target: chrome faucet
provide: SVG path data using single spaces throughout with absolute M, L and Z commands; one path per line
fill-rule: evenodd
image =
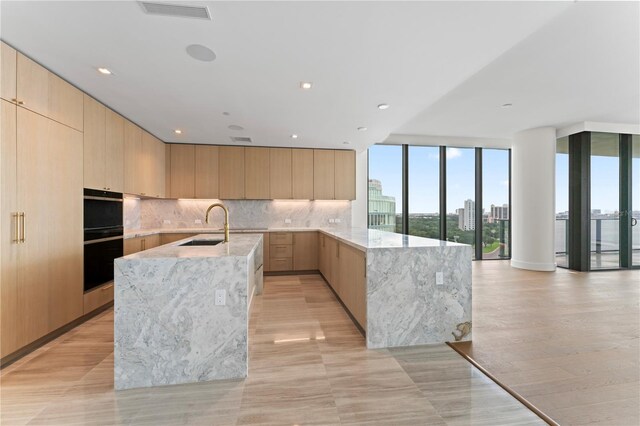
M 205 217 L 205 223 L 209 224 L 209 214 L 212 209 L 216 207 L 221 207 L 224 211 L 224 234 L 225 232 L 224 242 L 227 243 L 229 242 L 229 213 L 227 208 L 221 203 L 214 203 L 208 207 Z

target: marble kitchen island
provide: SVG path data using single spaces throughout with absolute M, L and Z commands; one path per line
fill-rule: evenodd
M 248 313 L 253 293 L 261 291 L 263 240 L 262 234 L 233 235 L 228 243 L 202 246 L 182 246 L 190 241 L 221 240 L 221 235 L 200 235 L 120 258 L 115 260 L 114 326 L 114 383 L 116 389 L 123 389 L 246 377 L 248 364 Z M 216 292 L 223 292 L 225 297 L 224 305 L 216 305 Z

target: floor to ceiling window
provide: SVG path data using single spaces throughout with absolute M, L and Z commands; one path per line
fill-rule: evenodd
M 446 184 L 447 216 L 446 234 L 447 240 L 471 245 L 475 248 L 476 213 L 475 204 L 475 150 L 471 148 L 458 148 L 448 147 L 446 151 Z M 475 249 L 473 255 L 475 259 Z
M 510 164 L 509 151 L 501 149 L 482 149 L 482 194 L 483 206 L 482 229 L 483 259 L 496 259 L 510 257 L 509 249 L 510 197 Z
M 591 207 L 590 211 L 591 247 L 591 269 L 610 269 L 619 267 L 620 259 L 619 209 L 620 205 L 620 171 L 619 138 L 618 134 L 592 132 L 591 137 L 591 164 L 590 168 L 591 178 L 590 195 Z
M 556 187 L 555 246 L 556 261 L 558 266 L 568 267 L 568 216 L 569 182 L 568 184 L 569 173 L 568 137 L 564 137 L 557 140 L 556 149 Z
M 368 188 L 368 228 L 402 233 L 402 201 L 403 197 L 402 182 L 402 146 L 382 145 L 374 145 L 368 151 L 369 161 L 368 171 L 369 173 Z
M 440 239 L 440 227 L 439 223 L 440 217 L 439 194 L 440 183 L 439 170 L 439 147 L 409 146 L 408 184 L 410 189 L 408 193 L 409 215 L 409 225 L 408 234 L 418 236 L 436 239 Z
M 369 189 L 368 218 L 369 228 L 467 244 L 474 247 L 473 259 L 507 259 L 511 257 L 510 160 L 510 149 L 469 148 L 397 145 L 374 145 L 369 150 Z
M 632 186 L 631 207 L 631 222 L 632 230 L 631 234 L 632 256 L 632 266 L 640 266 L 640 135 L 632 135 L 632 142 L 631 181 Z

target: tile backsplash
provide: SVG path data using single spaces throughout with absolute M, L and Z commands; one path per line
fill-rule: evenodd
M 351 201 L 263 200 L 229 200 L 223 202 L 229 210 L 230 228 L 267 228 L 334 227 L 339 228 L 351 226 Z M 221 228 L 224 220 L 222 209 L 213 209 L 210 215 L 210 225 L 205 224 L 204 218 L 207 206 L 220 200 L 200 200 L 182 199 L 178 200 L 132 199 L 125 199 L 124 208 L 125 228 L 130 229 L 211 227 L 215 229 Z

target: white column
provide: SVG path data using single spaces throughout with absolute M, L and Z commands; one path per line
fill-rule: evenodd
M 555 271 L 554 235 L 555 231 L 555 164 L 556 128 L 545 127 L 522 131 L 514 136 L 512 150 L 512 253 L 511 266 L 523 269 L 542 271 Z
M 356 199 L 351 202 L 352 212 L 352 226 L 354 227 L 367 228 L 367 219 L 368 210 L 367 206 L 368 192 L 368 157 L 367 148 L 359 152 L 356 152 Z

